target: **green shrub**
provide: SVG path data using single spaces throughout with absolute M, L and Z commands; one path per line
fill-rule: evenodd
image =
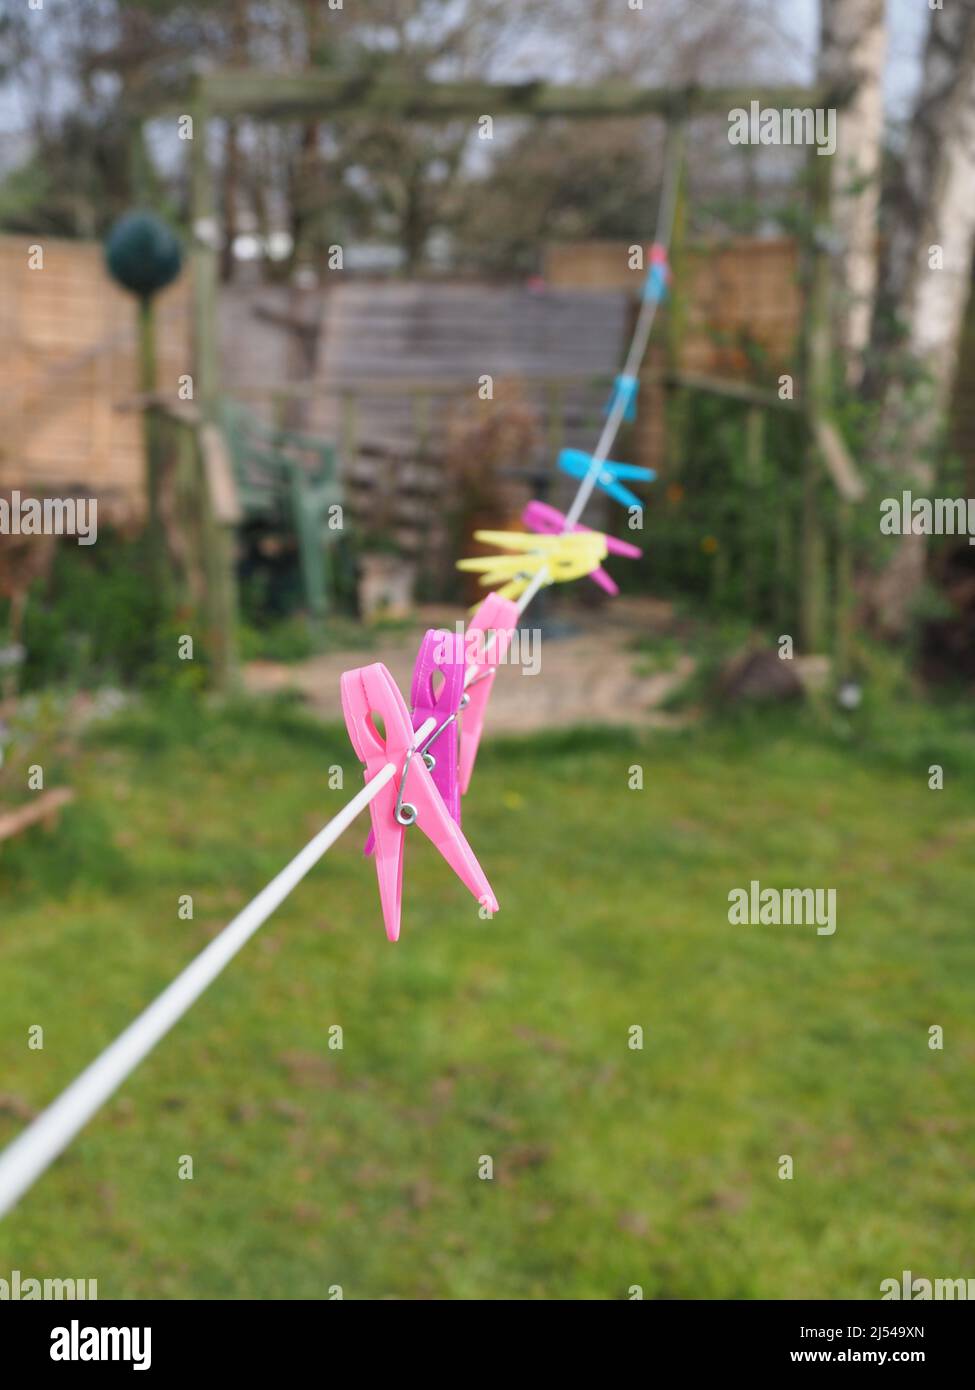
M 102 684 L 143 684 L 160 655 L 161 615 L 159 600 L 148 583 L 143 543 L 103 531 L 96 546 L 82 548 L 65 542 L 58 546 L 51 577 L 32 591 L 27 605 L 22 639 L 27 651 L 20 688 L 31 691 L 58 683 L 88 689 Z
M 57 686 L 71 690 L 85 690 L 114 685 L 135 688 L 201 691 L 207 684 L 208 668 L 205 635 L 198 617 L 189 607 L 167 614 L 148 577 L 144 541 L 103 530 L 95 547 L 78 547 L 66 542 L 58 546 L 51 575 L 30 590 L 21 637 L 27 655 L 20 674 L 19 690 L 27 693 Z M 178 659 L 179 641 L 185 634 L 194 637 L 193 660 Z M 0 631 L 6 624 L 6 614 L 0 609 Z

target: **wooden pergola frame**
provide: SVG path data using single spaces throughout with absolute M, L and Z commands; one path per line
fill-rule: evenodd
M 248 117 L 271 122 L 318 118 L 342 112 L 420 120 L 476 119 L 486 113 L 496 117 L 607 119 L 656 115 L 671 120 L 730 111 L 757 99 L 763 107 L 783 108 L 798 105 L 841 104 L 847 94 L 826 87 L 790 85 L 662 88 L 612 82 L 583 86 L 531 81 L 513 84 L 478 82 L 408 82 L 370 74 L 351 78 L 321 73 L 274 74 L 252 69 L 215 70 L 197 78 L 191 105 L 194 124 L 192 147 L 192 224 L 195 229 L 212 224 L 214 213 L 207 158 L 207 131 L 210 118 Z M 217 393 L 217 375 L 212 303 L 215 292 L 216 249 L 194 234 L 197 367 L 201 398 L 205 401 Z
M 500 116 L 604 118 L 651 115 L 718 114 L 759 100 L 764 107 L 784 107 L 796 104 L 838 104 L 836 91 L 824 86 L 787 85 L 665 88 L 644 87 L 613 80 L 586 86 L 531 81 L 509 84 L 482 82 L 411 82 L 375 75 L 340 77 L 325 73 L 274 74 L 257 70 L 227 69 L 199 77 L 197 91 L 214 116 L 246 116 L 274 120 L 318 117 L 346 110 L 427 120 L 475 117 L 485 113 Z
M 216 325 L 217 243 L 208 232 L 216 226 L 207 151 L 208 126 L 212 118 L 250 117 L 267 123 L 319 118 L 343 112 L 426 121 L 504 117 L 610 119 L 656 115 L 671 123 L 697 116 L 726 114 L 757 100 L 762 108 L 844 106 L 851 91 L 823 86 L 779 85 L 661 88 L 611 81 L 584 86 L 531 81 L 512 84 L 481 82 L 412 82 L 380 75 L 340 76 L 323 73 L 268 73 L 256 69 L 215 70 L 198 77 L 192 95 L 192 257 L 196 384 L 204 420 L 214 420 L 219 390 Z M 830 221 L 830 182 L 827 162 L 811 150 L 814 230 L 808 240 L 807 307 L 803 353 L 807 373 L 801 407 L 810 424 L 803 465 L 804 498 L 800 569 L 800 637 L 807 652 L 821 645 L 825 628 L 825 538 L 816 498 L 824 460 L 835 483 L 838 467 L 848 486 L 840 487 L 843 518 L 860 491 L 852 461 L 842 456 L 842 442 L 831 422 L 830 377 L 831 373 L 830 270 L 825 237 L 816 233 Z M 848 657 L 850 560 L 847 541 L 841 539 L 836 560 L 838 662 L 845 664 Z M 679 338 L 683 317 L 678 289 L 668 331 L 668 360 L 676 394 L 709 387 L 700 381 L 680 381 Z M 679 286 L 685 220 L 685 181 L 682 176 L 671 256 Z M 232 576 L 226 575 L 220 608 L 228 653 L 232 647 Z M 220 569 L 232 565 L 229 540 L 225 541 Z

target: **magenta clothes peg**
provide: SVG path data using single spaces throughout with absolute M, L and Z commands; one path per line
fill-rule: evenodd
M 492 592 L 486 596 L 468 625 L 466 635 L 467 657 L 472 669 L 466 684 L 467 701 L 461 716 L 460 759 L 460 788 L 464 795 L 468 791 L 482 733 L 487 705 L 496 674 L 497 666 L 503 661 L 520 617 L 517 603 Z M 479 634 L 473 640 L 471 633 Z
M 429 629 L 422 640 L 415 665 L 411 689 L 412 723 L 414 731 L 418 730 L 430 719 L 434 719 L 435 729 L 425 741 L 420 753 L 448 810 L 455 821 L 461 823 L 461 798 L 458 777 L 458 736 L 457 719 L 463 696 L 466 664 L 464 638 L 445 630 Z M 370 856 L 375 846 L 375 833 L 370 830 L 363 852 Z M 434 676 L 439 672 L 444 678 L 440 689 L 435 695 L 433 686 Z
M 415 824 L 426 835 L 472 894 L 493 913 L 499 907 L 486 877 L 461 830 L 447 810 L 425 763 L 414 747 L 414 733 L 405 701 L 388 670 L 381 662 L 344 672 L 340 682 L 342 707 L 349 735 L 357 756 L 365 764 L 364 779 L 367 784 L 390 762 L 397 772 L 368 806 L 376 839 L 375 862 L 387 939 L 397 941 L 400 931 L 406 830 Z M 384 736 L 376 728 L 375 718 L 382 719 Z
M 430 719 L 435 720 L 437 732 L 425 743 L 427 766 L 433 758 L 432 772 L 433 780 L 454 820 L 461 824 L 461 797 L 458 776 L 458 717 L 463 698 L 467 662 L 463 637 L 446 630 L 429 629 L 421 644 L 414 670 L 411 688 L 412 719 L 417 729 Z M 433 682 L 437 672 L 444 677 L 439 691 L 435 693 Z
M 567 518 L 556 508 L 546 503 L 535 500 L 527 504 L 522 513 L 523 524 L 536 533 L 556 535 L 564 532 Z M 642 554 L 641 548 L 608 535 L 604 538 L 609 553 L 632 558 L 640 558 Z M 609 574 L 600 566 L 588 576 L 612 597 L 619 593 L 618 587 Z M 572 531 L 587 531 L 591 529 L 576 523 Z

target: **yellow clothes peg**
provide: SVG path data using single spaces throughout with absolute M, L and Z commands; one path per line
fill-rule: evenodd
M 496 590 L 503 598 L 517 598 L 527 588 L 530 581 L 542 569 L 546 570 L 545 584 L 570 581 L 590 574 L 601 565 L 607 554 L 607 539 L 601 532 L 587 531 L 551 536 L 520 532 L 476 531 L 475 539 L 516 553 L 464 559 L 457 562 L 457 569 L 481 574 L 480 584 Z

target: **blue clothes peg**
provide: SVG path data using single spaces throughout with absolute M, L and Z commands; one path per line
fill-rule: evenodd
M 636 405 L 639 386 L 637 377 L 624 374 L 618 374 L 615 379 L 613 393 L 604 413 L 609 414 L 620 399 L 624 404 L 623 420 L 627 422 L 636 421 L 637 411 Z
M 607 460 L 601 463 L 596 479 L 597 485 L 623 506 L 642 508 L 644 503 L 634 494 L 622 485 L 619 480 L 624 479 L 635 481 L 653 481 L 656 476 L 655 470 Z M 584 479 L 592 467 L 593 456 L 585 451 L 574 449 L 562 449 L 558 457 L 558 467 L 574 478 Z

